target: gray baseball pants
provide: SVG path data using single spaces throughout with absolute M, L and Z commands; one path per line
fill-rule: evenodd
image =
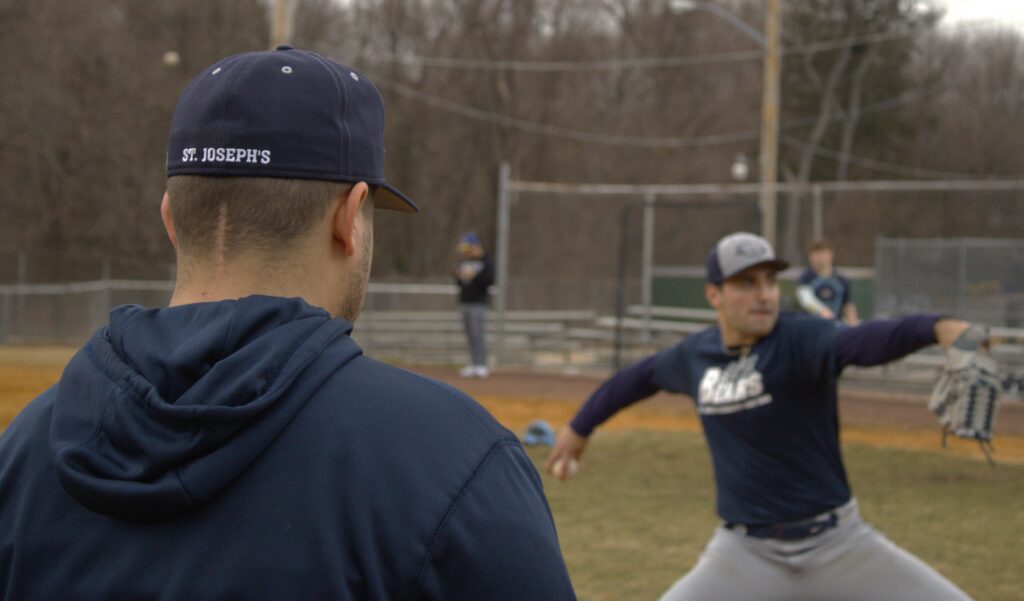
M 470 351 L 470 363 L 475 366 L 487 367 L 487 359 L 485 342 L 486 304 L 465 303 L 460 305 L 460 311 Z
M 661 601 L 970 601 L 970 597 L 921 560 L 897 546 L 861 518 L 854 500 L 835 510 L 839 517 L 837 526 L 811 538 L 795 541 L 753 538 L 722 526 L 717 529 L 694 568 L 661 596 Z

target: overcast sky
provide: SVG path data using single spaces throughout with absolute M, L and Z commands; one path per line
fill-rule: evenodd
M 938 0 L 947 6 L 947 12 L 946 21 L 952 23 L 964 21 L 989 20 L 1006 22 L 1024 28 L 1024 3 L 1020 0 Z

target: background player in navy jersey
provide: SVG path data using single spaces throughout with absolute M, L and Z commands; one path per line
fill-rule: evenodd
M 828 319 L 840 320 L 848 325 L 856 325 L 859 321 L 855 304 L 852 302 L 850 281 L 834 269 L 834 252 L 830 244 L 825 240 L 815 240 L 810 245 L 808 251 L 809 268 L 800 276 L 796 291 L 797 300 L 801 308 L 809 313 Z
M 708 255 L 706 297 L 718 314 L 719 323 L 614 375 L 591 396 L 561 433 L 548 459 L 548 470 L 561 479 L 571 476 L 593 430 L 620 409 L 664 389 L 694 398 L 712 456 L 717 492 L 717 512 L 722 521 L 695 567 L 664 594 L 663 601 L 824 601 L 963 601 L 969 597 L 929 566 L 896 545 L 861 519 L 847 479 L 838 440 L 837 379 L 846 365 L 881 365 L 930 344 L 951 345 L 971 324 L 932 315 L 918 315 L 892 320 L 872 320 L 852 328 L 835 328 L 831 322 L 804 315 L 779 315 L 780 293 L 775 274 L 786 267 L 763 238 L 742 232 L 723 238 Z
M 461 256 L 454 270 L 455 281 L 458 287 L 459 308 L 469 349 L 470 361 L 460 372 L 461 377 L 487 378 L 489 374 L 485 337 L 488 302 L 488 289 L 494 282 L 494 271 L 492 263 L 485 251 L 478 235 L 471 232 L 463 235 L 456 247 Z

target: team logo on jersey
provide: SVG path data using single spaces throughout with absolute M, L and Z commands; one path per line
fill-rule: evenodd
M 698 411 L 702 414 L 725 414 L 754 408 L 772 402 L 771 394 L 765 394 L 762 374 L 756 368 L 758 355 L 752 354 L 731 363 L 724 367 L 708 367 L 702 377 L 699 388 Z

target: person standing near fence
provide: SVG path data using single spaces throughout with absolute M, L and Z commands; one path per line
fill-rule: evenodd
M 798 303 L 803 310 L 814 315 L 850 325 L 856 325 L 859 321 L 857 310 L 851 295 L 852 286 L 849 279 L 837 272 L 834 266 L 834 250 L 828 241 L 820 239 L 809 244 L 808 255 L 809 266 L 798 280 L 796 294 Z
M 469 232 L 462 236 L 457 246 L 460 257 L 454 272 L 456 282 L 459 288 L 459 310 L 468 344 L 470 361 L 460 372 L 461 377 L 485 378 L 489 376 L 485 335 L 486 331 L 486 317 L 489 300 L 488 288 L 494 283 L 494 272 L 492 264 L 483 247 L 479 235 Z
M 201 71 L 183 91 L 170 127 L 167 189 L 159 210 L 177 258 L 177 277 L 169 308 L 115 307 L 109 321 L 69 362 L 58 384 L 31 402 L 0 436 L 0 598 L 14 600 L 72 599 L 221 600 L 279 601 L 284 599 L 575 600 L 539 475 L 516 437 L 473 400 L 457 389 L 365 357 L 349 333 L 363 305 L 372 260 L 374 208 L 415 213 L 416 205 L 384 180 L 384 115 L 381 97 L 365 75 L 312 52 L 283 47 L 229 57 Z

